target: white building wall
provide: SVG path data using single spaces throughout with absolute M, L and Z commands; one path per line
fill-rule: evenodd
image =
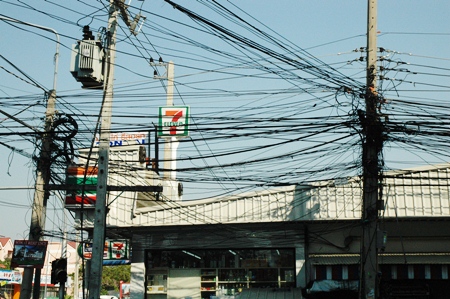
M 138 165 L 134 167 L 128 166 L 132 162 L 136 162 L 136 155 L 120 152 L 114 159 L 118 168 L 111 167 L 109 183 L 113 185 L 162 185 L 164 191 L 157 202 L 153 193 L 147 193 L 147 198 L 143 200 L 144 193 L 130 192 L 111 192 L 108 201 L 108 211 L 107 224 L 113 226 L 191 225 L 222 223 L 246 223 L 315 220 L 361 219 L 362 191 L 362 183 L 359 177 L 341 180 L 316 183 L 306 187 L 290 186 L 220 198 L 188 201 L 170 200 L 170 198 L 177 198 L 177 183 L 161 180 L 154 172 L 146 170 Z M 385 204 L 384 217 L 441 217 L 450 215 L 450 195 L 448 180 L 450 176 L 448 168 L 444 168 L 385 174 L 383 198 Z M 86 212 L 84 227 L 92 225 L 93 213 Z M 121 161 L 129 159 L 127 163 Z
M 314 184 L 310 192 L 309 208 L 310 212 L 305 218 L 309 220 L 353 219 L 361 218 L 361 204 L 362 192 L 361 181 L 354 179 L 343 182 L 328 181 Z
M 144 278 L 145 273 L 144 251 L 135 251 L 132 256 L 131 267 L 131 279 L 130 283 L 132 287 L 130 289 L 130 299 L 139 299 L 146 298 L 145 293 L 146 293 L 145 286 L 145 276 Z
M 397 177 L 391 177 L 386 179 L 386 186 L 384 192 L 384 197 L 386 209 L 383 214 L 387 217 L 440 217 L 450 215 L 450 203 L 449 168 L 443 166 L 443 168 L 419 171 L 415 172 L 404 172 L 397 174 L 393 173 Z
M 296 287 L 305 287 L 306 285 L 306 279 L 307 275 L 305 265 L 306 257 L 305 250 L 304 246 L 297 246 L 295 249 L 295 255 L 296 263 L 295 261 L 296 275 Z
M 285 187 L 259 193 L 253 193 L 243 194 L 238 197 L 229 197 L 225 199 L 219 199 L 197 200 L 181 202 L 162 202 L 157 206 L 137 210 L 138 214 L 134 220 L 134 225 L 175 225 L 210 224 L 225 223 L 286 221 L 290 219 L 297 219 L 301 212 L 297 210 L 304 208 L 299 204 L 297 205 L 294 199 L 295 193 L 295 187 Z
M 12 240 L 9 238 L 0 238 L 1 239 L 0 248 L 0 260 L 4 260 L 7 258 L 12 258 L 13 249 L 14 245 Z

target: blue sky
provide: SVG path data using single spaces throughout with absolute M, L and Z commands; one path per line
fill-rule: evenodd
M 251 119 L 288 116 L 293 101 L 307 102 L 324 96 L 317 90 L 311 91 L 307 81 L 315 78 L 302 74 L 303 81 L 285 80 L 263 71 L 264 66 L 273 70 L 281 66 L 280 62 L 213 36 L 207 27 L 202 27 L 163 1 L 132 1 L 129 11 L 134 15 L 140 11 L 148 18 L 142 32 L 136 37 L 130 36 L 123 21 L 120 21 L 115 87 L 116 99 L 114 105 L 114 115 L 141 115 L 142 119 L 116 118 L 116 128 L 142 128 L 156 121 L 157 107 L 165 105 L 164 84 L 152 78 L 154 71 L 141 56 L 175 61 L 176 92 L 175 104 L 191 106 L 191 112 L 199 117 L 198 130 L 221 125 L 214 117 L 229 118 L 238 116 Z M 364 63 L 357 60 L 366 53 L 353 51 L 366 46 L 367 1 L 262 1 L 247 0 L 224 2 L 244 19 L 298 51 L 288 56 L 305 58 L 329 65 L 355 81 L 364 82 Z M 418 100 L 421 96 L 435 103 L 448 99 L 448 89 L 433 86 L 449 86 L 450 52 L 450 23 L 448 19 L 449 1 L 400 0 L 396 1 L 378 1 L 378 46 L 387 49 L 385 57 L 405 64 L 386 74 L 392 79 L 383 82 L 387 97 L 393 100 L 397 98 Z M 84 114 L 78 121 L 90 129 L 77 137 L 77 143 L 88 146 L 100 102 L 99 94 L 82 90 L 69 71 L 71 45 L 82 37 L 82 26 L 89 24 L 94 33 L 107 24 L 106 1 L 69 1 L 60 2 L 28 0 L 20 1 L 0 1 L 1 15 L 55 29 L 62 36 L 57 79 L 57 95 L 64 98 L 57 108 L 63 112 Z M 13 114 L 32 126 L 42 128 L 43 106 L 42 99 L 43 91 L 29 84 L 24 78 L 31 78 L 47 89 L 52 89 L 54 74 L 55 34 L 38 29 L 0 21 L 1 42 L 0 53 L 5 59 L 0 60 L 0 109 Z M 32 190 L 0 190 L 0 234 L 16 239 L 27 238 L 31 214 Z M 0 145 L 0 188 L 34 186 L 34 168 L 29 159 Z M 245 145 L 245 139 L 227 143 L 215 140 L 205 142 L 194 133 L 197 143 L 180 145 L 179 157 L 204 156 L 269 144 L 274 141 L 254 139 Z M 391 168 L 446 162 L 447 158 L 416 152 L 404 151 L 392 142 L 385 146 L 385 156 Z M 175 2 L 264 46 L 283 54 L 282 49 L 219 16 L 203 5 L 206 1 L 180 1 Z M 197 182 L 187 182 L 185 189 L 189 200 L 225 193 L 230 189 L 249 191 L 254 189 L 247 179 L 229 186 L 208 183 L 206 188 Z M 245 173 L 261 178 L 261 169 L 248 165 L 202 173 L 199 177 L 235 178 Z M 64 224 L 63 209 L 60 199 L 52 197 L 48 206 L 47 230 L 56 231 Z M 186 167 L 199 167 L 216 163 L 238 162 L 255 157 L 265 157 L 273 149 L 227 159 L 179 163 Z M 36 154 L 33 143 L 13 135 L 0 135 L 0 140 L 31 154 Z M 261 57 L 258 70 L 230 59 L 231 55 L 218 55 L 217 50 L 232 54 L 236 57 Z M 324 113 L 336 114 L 344 120 L 350 107 L 341 100 L 336 105 L 318 112 L 322 117 Z M 322 158 L 324 164 L 358 159 L 358 150 Z M 8 127 L 0 127 L 0 133 L 28 131 L 8 121 Z M 278 173 L 288 163 L 284 161 L 267 168 Z M 310 168 L 316 167 L 315 157 L 301 161 Z M 302 116 L 313 117 L 318 110 L 305 108 Z M 288 146 L 275 148 L 281 153 L 290 153 L 293 148 Z M 425 73 L 420 78 L 408 72 L 408 68 Z M 199 47 L 200 43 L 215 49 L 216 54 Z M 309 143 L 320 142 L 331 137 L 327 135 Z M 297 90 L 308 90 L 308 95 L 300 94 Z M 352 175 L 337 171 L 336 175 Z M 277 95 L 273 90 L 284 90 Z M 27 111 L 18 113 L 25 106 Z

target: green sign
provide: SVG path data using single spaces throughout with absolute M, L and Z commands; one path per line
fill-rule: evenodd
M 159 107 L 159 119 L 158 136 L 163 137 L 189 136 L 189 106 L 168 106 L 166 107 Z

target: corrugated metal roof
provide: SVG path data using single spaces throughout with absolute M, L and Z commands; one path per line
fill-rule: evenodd
M 107 218 L 107 225 L 119 227 L 220 224 L 282 222 L 321 220 L 345 220 L 361 218 L 362 193 L 362 184 L 359 177 L 347 178 L 340 180 L 318 182 L 307 186 L 290 186 L 231 196 L 201 200 L 185 201 L 172 200 L 177 197 L 178 186 L 176 181 L 165 180 L 139 166 L 136 148 L 128 147 L 124 150 L 112 152 L 110 169 L 109 184 L 118 185 L 163 185 L 164 193 L 157 201 L 155 196 L 132 192 L 110 192 L 108 205 L 109 211 Z M 383 214 L 384 218 L 421 217 L 437 218 L 450 216 L 450 168 L 448 164 L 422 169 L 385 173 L 383 197 L 386 206 Z M 92 227 L 95 213 L 87 211 L 83 218 L 85 227 Z
M 414 253 L 416 254 L 409 253 L 405 254 L 399 253 L 383 253 L 385 254 L 380 254 L 378 260 L 379 264 L 450 264 L 450 253 Z M 343 265 L 360 264 L 360 254 L 323 254 L 321 255 L 315 254 L 310 256 L 310 260 L 313 265 Z

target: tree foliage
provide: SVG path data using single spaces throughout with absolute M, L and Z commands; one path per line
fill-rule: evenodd
M 9 258 L 5 258 L 5 260 L 0 260 L 0 265 L 3 265 L 5 269 L 10 269 L 11 263 L 11 259 Z M 3 267 L 1 266 L 0 266 L 1 269 Z
M 102 281 L 100 293 L 102 295 L 107 295 L 113 293 L 119 293 L 120 281 L 126 282 L 130 282 L 131 274 L 131 265 L 117 265 L 115 266 L 103 266 L 102 271 Z M 79 271 L 80 277 L 83 277 L 83 270 L 80 266 Z M 86 270 L 86 268 L 83 269 Z
M 130 282 L 131 272 L 131 265 L 117 265 L 115 266 L 104 266 L 102 273 L 102 287 L 101 294 L 107 294 L 111 291 L 115 291 L 119 292 L 120 281 L 126 282 Z

